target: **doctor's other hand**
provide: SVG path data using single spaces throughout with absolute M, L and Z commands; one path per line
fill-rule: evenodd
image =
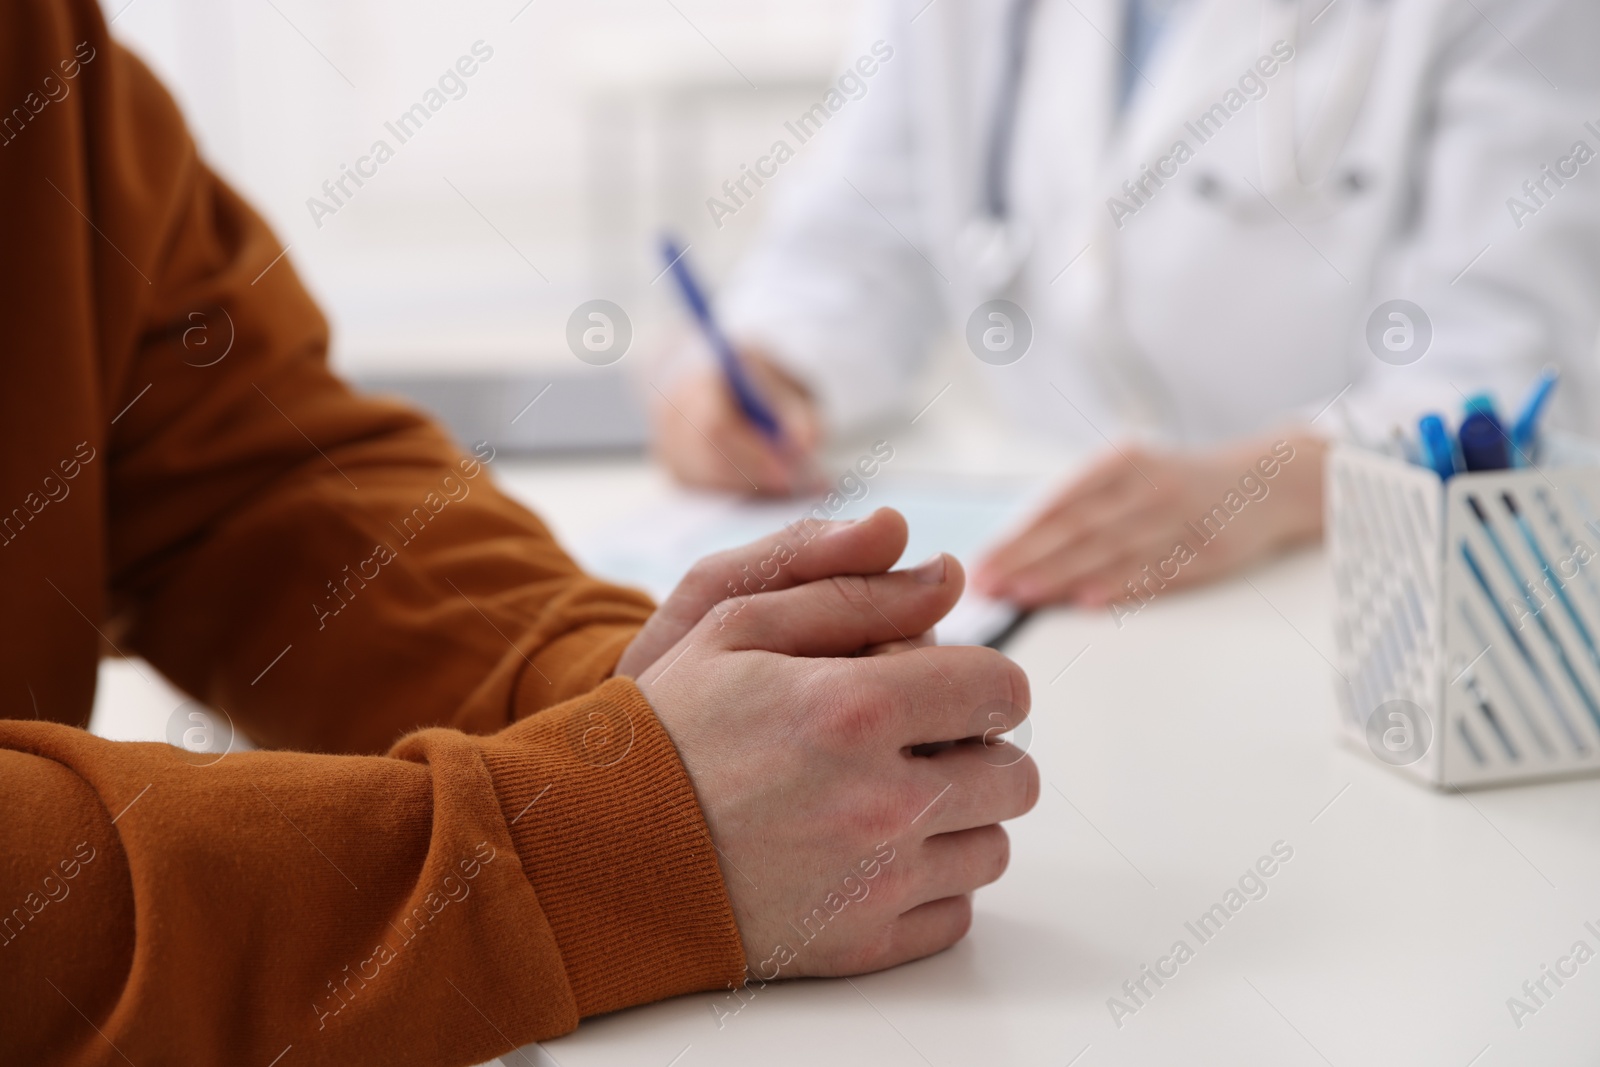
M 1324 440 L 1301 429 L 1208 450 L 1181 451 L 1130 446 L 1108 453 L 1057 494 L 1027 526 L 991 550 L 976 570 L 974 586 L 986 595 L 1029 606 L 1068 602 L 1097 608 L 1136 594 L 1143 600 L 1158 590 L 1187 587 L 1223 576 L 1274 552 L 1321 536 Z
M 1039 773 L 1029 756 L 996 738 L 1027 716 L 1029 684 L 1022 670 L 997 651 L 969 646 L 881 648 L 926 631 L 956 603 L 965 581 L 956 559 L 941 554 L 909 570 L 822 579 L 749 596 L 734 613 L 710 612 L 638 677 L 638 684 L 677 748 L 705 815 L 751 973 L 759 979 L 852 974 L 881 969 L 942 950 L 961 938 L 971 924 L 971 892 L 1000 878 L 1009 860 L 1009 840 L 1000 823 L 1028 812 L 1039 796 Z
M 743 349 L 739 355 L 754 388 L 773 410 L 781 429 L 781 442 L 774 443 L 743 415 L 722 371 L 712 363 L 680 374 L 666 391 L 657 393 L 651 406 L 652 437 L 654 452 L 672 474 L 685 485 L 759 495 L 782 496 L 814 491 L 821 485 L 811 466 L 822 437 L 821 418 L 815 401 L 807 389 L 757 350 Z

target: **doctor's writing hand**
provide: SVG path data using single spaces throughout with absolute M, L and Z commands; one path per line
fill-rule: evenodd
M 971 922 L 970 892 L 999 878 L 1008 863 L 1010 843 L 1000 823 L 1029 811 L 1039 796 L 1039 774 L 1031 759 L 994 741 L 996 714 L 1015 727 L 1031 703 L 1026 675 L 1000 653 L 980 647 L 911 647 L 887 650 L 906 635 L 924 633 L 956 603 L 964 583 L 959 563 L 942 554 L 911 570 L 823 579 L 750 596 L 735 615 L 708 614 L 639 676 L 637 683 L 676 745 L 706 817 L 753 980 L 862 973 L 938 952 L 963 937 Z
M 782 429 L 781 444 L 775 444 L 745 418 L 721 371 L 712 365 L 682 374 L 652 405 L 652 437 L 655 452 L 671 473 L 685 485 L 761 495 L 791 495 L 819 488 L 810 465 L 821 440 L 821 420 L 815 401 L 803 386 L 758 352 L 743 350 L 740 356 L 755 389 L 772 409 Z
M 1290 432 L 1204 451 L 1182 452 L 1130 446 L 1103 457 L 1063 490 L 1023 529 L 993 549 L 980 564 L 973 583 L 981 592 L 1028 606 L 1067 602 L 1099 607 L 1126 598 L 1148 599 L 1158 591 L 1187 587 L 1225 575 L 1275 551 L 1321 536 L 1324 441 L 1308 432 Z

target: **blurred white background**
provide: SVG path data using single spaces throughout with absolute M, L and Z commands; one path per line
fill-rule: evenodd
M 704 206 L 724 179 L 761 153 L 834 76 L 859 0 L 469 0 L 450 4 L 365 0 L 102 0 L 114 34 L 147 61 L 175 93 L 209 162 L 263 211 L 334 323 L 334 363 L 349 374 L 523 371 L 573 363 L 563 338 L 566 318 L 581 301 L 605 297 L 623 306 L 634 320 L 636 350 L 658 346 L 679 315 L 667 285 L 649 285 L 660 269 L 655 242 L 663 225 L 687 235 L 703 273 L 719 279 L 752 233 L 772 190 L 716 230 Z M 451 99 L 403 146 L 385 129 L 480 39 L 493 49 L 459 99 Z M 306 202 L 382 137 L 398 150 L 336 214 L 315 222 Z

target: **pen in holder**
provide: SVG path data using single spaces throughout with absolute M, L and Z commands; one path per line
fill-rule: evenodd
M 1341 723 L 1347 735 L 1374 756 L 1435 787 L 1486 785 L 1600 771 L 1600 450 L 1587 443 L 1555 437 L 1537 467 L 1463 473 L 1444 481 L 1428 468 L 1353 446 L 1337 446 L 1330 455 L 1327 472 L 1328 543 L 1335 582 Z

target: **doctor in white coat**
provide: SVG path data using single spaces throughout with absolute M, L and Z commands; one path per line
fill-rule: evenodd
M 1514 404 L 1544 364 L 1564 372 L 1553 421 L 1584 430 L 1600 417 L 1600 381 L 1592 355 L 1600 321 L 1600 3 L 1580 0 L 878 0 L 857 53 L 875 58 L 792 165 L 758 193 L 774 203 L 766 232 L 723 300 L 724 320 L 786 429 L 778 448 L 749 425 L 709 365 L 676 375 L 656 416 L 657 452 L 688 483 L 777 492 L 797 490 L 807 456 L 825 433 L 850 432 L 927 402 L 908 387 L 942 330 L 964 335 L 986 381 L 1017 417 L 1106 452 L 1104 459 L 1064 485 L 1035 521 L 982 562 L 973 578 L 982 590 L 1030 605 L 1062 600 L 1101 605 L 1149 588 L 1154 566 L 1164 588 L 1199 581 L 1321 532 L 1321 455 L 1328 437 L 1344 433 L 1379 442 L 1429 408 L 1455 414 L 1466 396 L 1486 389 Z M 1192 524 L 1250 476 L 1266 489 L 1209 541 Z

